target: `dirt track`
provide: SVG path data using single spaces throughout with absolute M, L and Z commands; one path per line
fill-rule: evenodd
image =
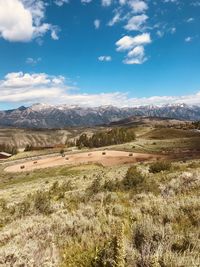
M 76 165 L 85 163 L 99 163 L 104 166 L 108 166 L 132 163 L 149 160 L 158 159 L 162 157 L 158 155 L 147 154 L 141 153 L 132 153 L 120 151 L 93 151 L 91 152 L 87 152 L 68 155 L 63 156 L 57 156 L 50 158 L 41 159 L 37 161 L 26 161 L 25 163 L 17 164 L 10 166 L 5 169 L 6 172 L 21 172 L 30 171 L 38 169 L 53 167 L 65 165 Z

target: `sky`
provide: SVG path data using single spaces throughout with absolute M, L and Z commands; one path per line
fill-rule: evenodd
M 200 105 L 200 0 L 48 0 L 0 0 L 0 109 L 10 109 L 23 105 L 28 106 L 34 103 L 60 104 L 90 106 L 111 105 L 122 106 L 158 105 L 184 103 L 194 105 Z

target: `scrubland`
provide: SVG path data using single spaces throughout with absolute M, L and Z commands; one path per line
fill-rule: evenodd
M 88 165 L 72 167 L 60 167 L 50 171 L 49 169 L 21 174 L 2 174 L 0 186 L 1 190 L 0 213 L 0 266 L 58 266 L 62 267 L 93 266 L 172 266 L 176 267 L 183 266 L 199 266 L 200 238 L 199 226 L 200 212 L 199 192 L 200 180 L 200 161 L 194 161 L 173 163 L 160 169 L 156 172 L 152 171 L 153 163 L 142 163 L 132 166 L 103 167 L 99 165 Z
M 20 173 L 7 173 L 3 170 L 9 163 L 1 163 L 0 168 L 0 266 L 7 267 L 97 267 L 200 267 L 200 159 L 177 158 L 171 161 L 145 162 L 113 166 L 104 166 L 94 163 L 72 166 L 61 166 Z M 163 139 L 156 128 L 156 138 L 153 138 L 155 130 L 140 127 L 136 133 L 136 140 L 129 143 L 111 146 L 106 149 L 125 150 L 131 152 L 144 152 L 155 153 L 167 150 L 172 152 L 178 149 L 179 151 L 199 149 L 197 145 L 199 137 L 188 134 L 179 139 L 175 136 Z

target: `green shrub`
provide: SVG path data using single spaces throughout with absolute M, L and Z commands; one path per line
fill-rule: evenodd
M 87 192 L 88 190 L 89 195 L 93 195 L 99 193 L 101 190 L 102 192 L 103 187 L 102 189 L 102 181 L 101 177 L 98 176 L 98 177 L 93 180 L 92 184 L 88 187 Z
M 34 200 L 34 207 L 38 212 L 46 215 L 50 214 L 52 210 L 51 211 L 51 206 L 50 199 L 47 193 L 44 193 L 39 191 L 33 196 Z
M 19 218 L 29 215 L 31 212 L 31 202 L 29 197 L 26 198 L 26 199 L 17 205 L 15 209 L 16 217 L 21 217 Z
M 123 178 L 122 182 L 123 188 L 127 190 L 135 188 L 139 185 L 141 185 L 144 181 L 145 177 L 144 176 L 141 172 L 139 172 L 135 166 L 133 166 L 129 168 L 127 172 L 125 177 Z
M 103 248 L 98 251 L 96 256 L 91 265 L 93 267 L 125 267 L 125 257 L 124 238 L 124 228 L 122 224 L 121 224 L 117 227 L 115 235 L 112 237 L 110 241 L 105 244 Z
M 51 197 L 54 196 L 58 196 L 59 198 L 63 198 L 65 196 L 65 192 L 70 191 L 71 191 L 75 188 L 71 180 L 67 181 L 66 181 L 60 184 L 57 182 L 59 181 L 55 181 L 52 185 L 49 192 L 50 192 Z
M 61 149 L 60 152 L 61 156 L 64 156 L 65 151 L 63 150 L 65 149 Z
M 103 186 L 103 188 L 105 191 L 109 191 L 111 192 L 116 191 L 120 189 L 120 185 L 119 181 L 115 180 L 106 180 Z
M 6 200 L 2 198 L 0 200 L 0 211 L 2 211 L 6 209 L 7 205 Z
M 159 161 L 154 163 L 153 162 L 150 166 L 149 171 L 151 173 L 158 173 L 162 171 L 169 171 L 171 168 L 171 163 L 167 161 Z

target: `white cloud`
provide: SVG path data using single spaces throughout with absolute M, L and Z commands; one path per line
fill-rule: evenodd
M 191 17 L 187 19 L 187 20 L 185 21 L 189 23 L 194 21 L 194 18 Z
M 148 6 L 146 2 L 145 1 L 137 0 L 130 0 L 129 3 L 129 4 L 135 13 L 141 13 L 145 12 L 148 8 Z
M 34 31 L 32 14 L 31 14 L 30 10 L 26 9 L 25 8 L 21 2 L 17 0 L 0 0 L 0 36 L 7 40 L 12 41 L 28 41 L 32 38 Z
M 157 30 L 156 34 L 160 37 L 160 38 L 164 36 L 164 32 L 160 30 Z
M 125 36 L 121 38 L 121 39 L 116 42 L 117 50 L 118 51 L 122 51 L 129 50 L 136 46 L 141 45 L 150 44 L 151 42 L 151 38 L 149 33 L 143 33 L 143 34 L 132 37 L 133 36 Z
M 62 6 L 66 3 L 69 3 L 69 0 L 54 0 L 54 2 L 57 6 L 61 7 Z
M 52 26 L 51 29 L 51 38 L 54 40 L 59 40 L 58 32 L 61 30 L 57 27 L 56 26 Z
M 81 0 L 81 3 L 86 4 L 92 2 L 92 0 Z
M 17 73 L 10 73 L 5 76 L 3 80 L 0 80 L 0 91 L 1 89 L 0 100 L 1 103 L 7 102 L 12 103 L 14 102 L 19 104 L 23 103 L 30 104 L 38 102 L 53 104 L 61 104 L 89 106 L 112 105 L 121 107 L 125 106 L 156 105 L 185 103 L 190 105 L 195 104 L 199 105 L 200 101 L 200 92 L 191 95 L 181 96 L 157 96 L 137 98 L 131 98 L 125 93 L 115 92 L 111 93 L 89 94 L 75 94 L 70 91 L 73 88 L 67 85 L 65 77 L 59 76 L 51 76 L 44 73 L 32 74 L 19 72 Z M 130 54 L 135 55 L 142 53 L 142 48 L 137 48 Z
M 173 28 L 169 28 L 171 29 L 169 30 L 171 34 L 177 33 L 176 32 L 176 28 L 175 27 L 171 27 Z
M 134 16 L 131 18 L 130 18 L 127 24 L 124 28 L 130 31 L 139 31 L 143 29 L 145 23 L 148 18 L 149 17 L 144 14 L 140 15 Z
M 127 0 L 119 0 L 120 5 L 122 5 L 126 4 Z
M 65 81 L 64 77 L 60 76 L 50 76 L 44 73 L 32 74 L 20 72 L 16 73 L 10 73 L 6 75 L 4 79 L 0 81 L 0 87 L 1 93 L 0 102 L 18 102 L 22 101 L 33 102 L 38 101 L 44 98 L 48 100 L 52 99 L 53 97 L 57 97 L 61 96 L 64 91 L 63 88 L 68 89 L 68 87 L 64 85 L 64 81 Z
M 43 21 L 45 17 L 45 4 L 43 1 L 39 0 L 38 1 L 34 0 L 0 0 L 0 37 L 12 42 L 26 42 L 30 41 L 35 38 L 43 36 L 48 31 L 52 32 L 54 31 L 54 26 L 48 23 L 44 23 Z M 55 36 L 54 32 L 52 36 Z
M 39 58 L 35 58 L 35 59 L 31 57 L 29 57 L 26 59 L 26 63 L 33 66 L 37 65 L 41 60 L 40 56 Z
M 101 23 L 99 19 L 95 19 L 97 20 L 94 20 L 94 23 L 95 29 L 99 29 L 100 27 L 100 23 Z
M 126 36 L 125 36 L 116 42 L 117 50 L 118 51 L 129 51 L 127 55 L 123 61 L 124 64 L 130 64 L 128 65 L 139 64 L 143 64 L 146 60 L 147 62 L 147 58 L 145 55 L 144 45 L 150 44 L 151 42 L 151 38 L 149 33 L 143 33 L 143 34 L 135 36 L 136 37 Z
M 193 38 L 189 36 L 190 37 L 186 37 L 185 39 L 185 42 L 191 42 Z
M 108 62 L 112 60 L 112 57 L 110 56 L 101 56 L 97 58 L 99 59 L 97 60 L 102 61 L 107 61 Z
M 118 13 L 117 11 L 113 18 L 109 21 L 108 25 L 111 26 L 115 25 L 117 23 L 121 20 L 120 15 L 119 11 Z
M 145 56 L 145 51 L 143 46 L 137 46 L 135 47 L 130 51 L 129 52 L 127 55 L 127 56 L 123 62 L 125 63 L 123 64 L 127 64 L 131 65 L 136 64 L 140 64 L 144 63 L 147 59 Z
M 113 0 L 102 0 L 102 6 L 110 6 L 111 5 Z

